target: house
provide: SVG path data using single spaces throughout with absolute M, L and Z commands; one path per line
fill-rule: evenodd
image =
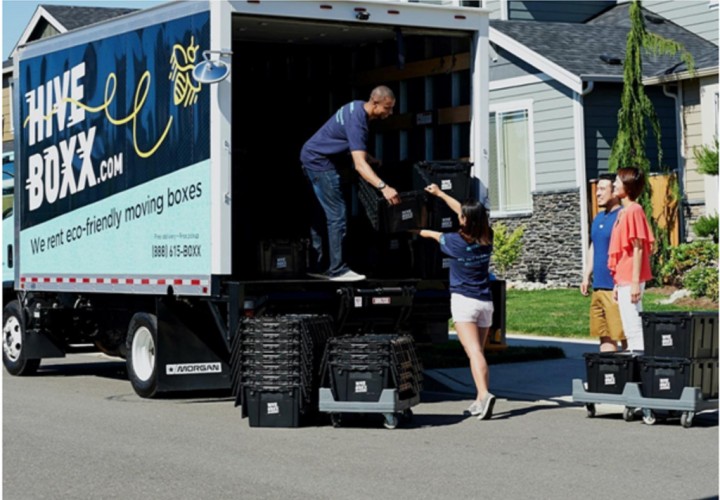
M 561 2 L 566 5 L 573 4 L 573 9 L 557 9 L 558 2 L 499 2 L 506 5 L 504 14 L 536 20 L 492 20 L 490 32 L 491 51 L 490 74 L 491 145 L 488 178 L 494 222 L 505 221 L 511 228 L 522 224 L 526 227 L 523 257 L 508 278 L 561 283 L 578 283 L 588 242 L 588 181 L 608 170 L 609 153 L 616 131 L 623 76 L 623 60 L 629 26 L 629 3 L 613 4 L 595 16 L 585 9 L 607 7 L 608 2 Z M 677 122 L 676 95 L 661 85 L 651 85 L 645 90 L 654 105 L 662 126 L 662 160 L 659 164 L 653 137 L 648 142 L 648 154 L 655 171 L 678 170 L 682 179 L 686 156 L 679 146 L 683 133 Z M 650 11 L 644 10 L 647 30 L 681 43 L 698 60 L 714 51 L 714 64 L 717 69 L 717 45 Z M 655 57 L 645 54 L 642 73 L 647 77 L 662 73 L 679 62 L 679 57 Z M 553 4 L 559 17 L 570 17 L 573 22 L 547 21 L 547 4 Z

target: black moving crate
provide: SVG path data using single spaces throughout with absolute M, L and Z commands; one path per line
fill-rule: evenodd
M 644 346 L 644 356 L 651 357 L 708 358 L 718 358 L 718 311 L 701 311 L 681 312 L 641 312 L 643 326 Z
M 243 404 L 251 427 L 298 427 L 300 423 L 300 412 L 302 395 L 297 387 L 280 387 L 276 389 L 266 388 L 262 390 L 245 387 Z
M 265 277 L 280 278 L 297 277 L 301 277 L 305 275 L 307 270 L 308 246 L 308 240 L 266 240 L 260 242 L 258 250 L 259 269 L 261 274 Z
M 422 190 L 427 186 L 434 183 L 445 193 L 462 203 L 471 195 L 471 174 L 472 163 L 460 161 L 422 161 L 413 166 L 413 189 Z M 428 228 L 439 231 L 448 231 L 457 229 L 459 225 L 458 217 L 447 205 L 443 200 L 435 197 L 428 197 Z
M 644 398 L 673 399 L 680 399 L 684 387 L 695 387 L 699 389 L 703 399 L 718 399 L 718 360 L 709 358 L 696 360 L 677 358 L 641 357 L 639 361 L 642 382 L 641 391 Z
M 637 356 L 630 353 L 617 352 L 603 353 L 584 353 L 586 363 L 588 392 L 615 394 L 621 394 L 623 391 L 627 382 L 636 382 L 640 381 Z
M 366 182 L 360 180 L 358 192 L 358 196 L 372 226 L 375 230 L 384 233 L 393 233 L 404 232 L 409 230 L 427 228 L 427 216 L 426 197 L 424 191 L 416 191 L 398 192 L 401 202 L 396 205 L 390 205 L 381 192 Z

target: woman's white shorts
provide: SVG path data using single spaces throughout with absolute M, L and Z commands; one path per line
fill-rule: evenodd
M 485 328 L 490 327 L 492 323 L 492 319 L 494 308 L 492 301 L 483 301 L 461 295 L 456 293 L 451 293 L 451 311 L 454 322 L 468 322 L 477 324 L 478 327 Z

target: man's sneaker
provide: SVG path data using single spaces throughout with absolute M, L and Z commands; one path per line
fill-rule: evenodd
M 483 403 L 480 401 L 474 401 L 467 409 L 467 410 L 463 413 L 468 414 L 473 416 L 481 414 L 483 410 Z
M 351 270 L 349 270 L 340 275 L 328 278 L 332 281 L 343 282 L 349 282 L 365 280 L 367 276 L 356 273 Z
M 478 416 L 478 420 L 483 420 L 490 419 L 492 416 L 493 407 L 495 403 L 495 396 L 488 392 L 482 402 L 482 410 Z

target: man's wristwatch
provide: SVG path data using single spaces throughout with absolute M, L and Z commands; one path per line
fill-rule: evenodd
M 384 181 L 379 181 L 381 182 L 377 185 L 377 189 L 381 190 L 385 188 L 387 186 Z

